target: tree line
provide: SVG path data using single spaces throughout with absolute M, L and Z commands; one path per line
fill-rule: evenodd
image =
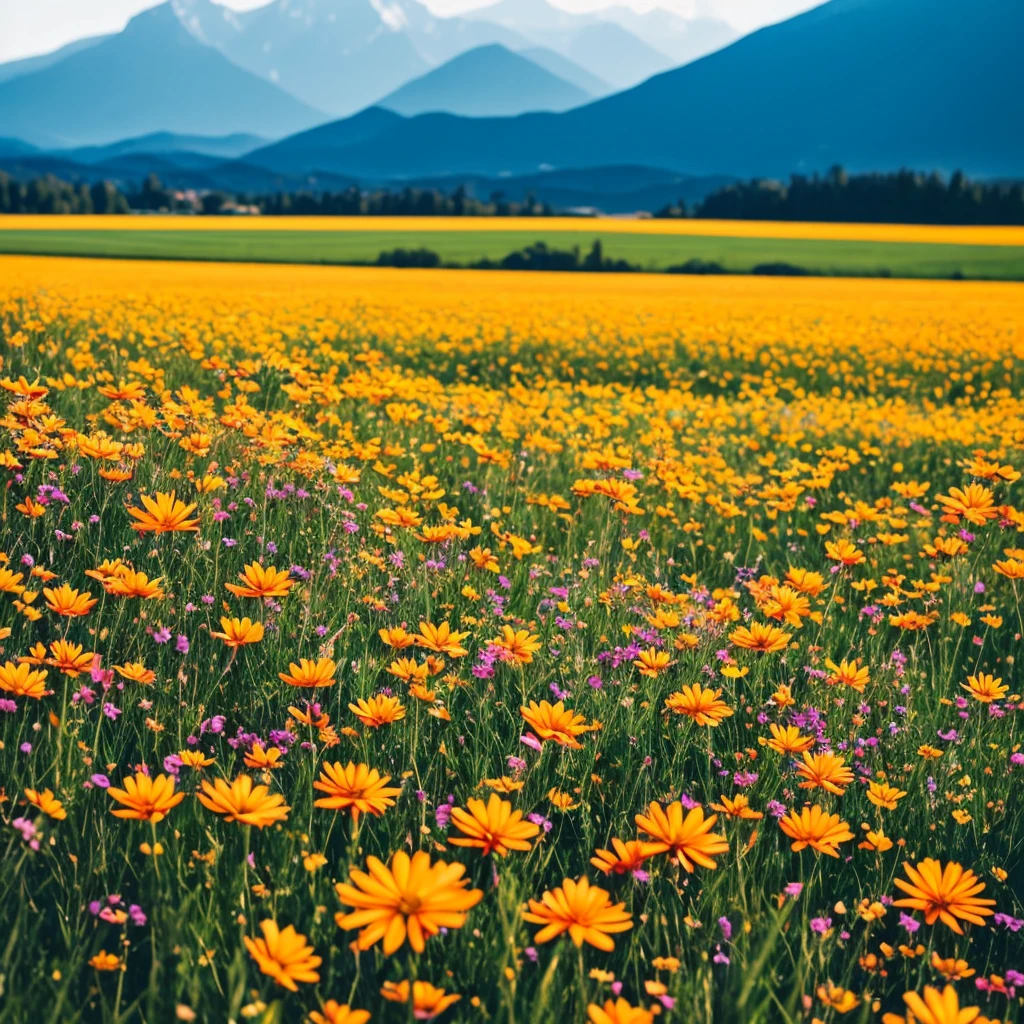
M 958 171 L 947 180 L 938 173 L 926 174 L 907 170 L 886 174 L 850 174 L 837 166 L 823 175 L 792 175 L 788 182 L 759 179 L 725 185 L 689 208 L 683 200 L 659 210 L 654 216 L 726 219 L 900 223 L 1024 225 L 1024 182 L 974 182 Z M 486 200 L 475 198 L 462 185 L 449 193 L 433 189 L 411 188 L 365 191 L 355 186 L 339 191 L 231 195 L 220 191 L 200 193 L 169 189 L 152 173 L 136 187 L 125 192 L 112 183 L 72 184 L 49 174 L 23 183 L 0 171 L 0 213 L 85 214 L 89 213 L 120 214 L 136 211 L 206 214 L 257 213 L 268 216 L 553 216 L 557 211 L 528 194 L 523 201 L 510 201 L 502 192 L 495 192 Z
M 266 216 L 535 216 L 552 216 L 556 212 L 549 205 L 537 202 L 533 196 L 528 196 L 521 202 L 509 201 L 502 192 L 493 192 L 486 202 L 471 196 L 463 185 L 448 193 L 433 189 L 406 187 L 395 191 L 384 189 L 366 191 L 354 185 L 340 191 L 253 193 L 212 190 L 201 194 L 167 188 L 155 174 L 149 174 L 137 189 L 128 193 L 126 200 L 131 209 L 149 212 L 188 212 L 205 215 L 256 213 Z
M 0 213 L 68 214 L 150 212 L 164 212 L 215 215 L 243 212 L 274 216 L 552 216 L 556 212 L 550 205 L 538 202 L 531 194 L 522 201 L 511 201 L 500 191 L 492 193 L 487 201 L 471 196 L 463 185 L 448 193 L 438 190 L 406 187 L 399 190 L 365 191 L 355 186 L 339 191 L 256 194 L 215 191 L 200 193 L 166 187 L 156 174 L 148 174 L 137 186 L 124 191 L 108 180 L 90 185 L 69 183 L 49 174 L 23 183 L 0 171 Z
M 0 170 L 0 213 L 51 214 L 122 214 L 130 212 L 129 204 L 124 194 L 111 182 L 98 182 L 91 185 L 69 183 L 48 175 L 21 183 Z
M 486 270 L 580 271 L 591 272 L 640 272 L 643 268 L 624 260 L 605 256 L 601 239 L 596 239 L 587 255 L 582 255 L 579 245 L 569 250 L 561 250 L 542 241 L 538 241 L 521 249 L 512 252 L 500 260 L 483 259 L 466 263 L 458 263 L 449 265 Z M 411 249 L 400 248 L 379 253 L 376 265 L 403 268 L 436 268 L 445 265 L 439 254 L 427 248 Z
M 923 173 L 906 170 L 885 174 L 851 174 L 836 166 L 824 175 L 792 175 L 787 183 L 759 178 L 722 187 L 689 209 L 683 200 L 661 210 L 655 216 L 665 218 L 691 217 L 716 219 L 989 225 L 1024 225 L 1024 185 L 1020 182 L 973 182 L 958 170 L 947 181 L 940 173 Z
M 313 193 L 278 193 L 245 197 L 243 201 L 257 207 L 264 215 L 275 216 L 300 215 L 371 216 L 552 216 L 556 211 L 548 204 L 539 202 L 534 196 L 528 195 L 521 201 L 511 201 L 500 191 L 493 192 L 486 201 L 470 195 L 463 185 L 448 193 L 440 190 L 408 187 L 396 191 L 386 190 L 365 191 L 354 185 L 342 191 Z

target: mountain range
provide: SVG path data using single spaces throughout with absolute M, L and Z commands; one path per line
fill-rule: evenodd
M 687 19 L 667 8 L 655 6 L 642 13 L 618 3 L 589 13 L 571 12 L 555 7 L 546 0 L 498 0 L 490 5 L 470 11 L 463 17 L 486 21 L 534 38 L 546 40 L 558 50 L 572 46 L 572 38 L 580 29 L 611 24 L 643 43 L 673 66 L 684 64 L 726 45 L 738 38 L 736 31 L 724 21 L 699 14 Z M 611 34 L 606 38 L 629 44 L 623 35 Z M 606 68 L 606 73 L 617 74 L 616 68 Z
M 964 171 L 978 177 L 1019 177 L 1024 169 L 1024 65 L 1018 50 L 1024 35 L 1024 4 L 1015 0 L 889 0 L 832 0 L 805 13 L 761 30 L 692 63 L 651 78 L 632 88 L 560 114 L 534 113 L 508 118 L 464 118 L 445 113 L 427 113 L 398 122 L 377 120 L 378 133 L 348 140 L 344 121 L 316 129 L 324 148 L 311 152 L 308 137 L 278 142 L 267 156 L 267 167 L 288 166 L 293 148 L 301 148 L 307 166 L 359 176 L 395 178 L 453 173 L 526 174 L 547 168 L 612 165 L 623 160 L 692 175 L 780 176 L 842 164 L 852 170 L 891 170 L 903 167 Z
M 221 136 L 184 134 L 163 131 L 125 139 L 103 146 L 82 147 L 65 151 L 61 155 L 80 162 L 96 164 L 127 154 L 165 154 L 170 155 L 188 152 L 222 160 L 237 158 L 266 144 L 267 140 L 257 135 L 242 133 L 235 133 Z
M 613 6 L 591 14 L 569 13 L 543 0 L 502 0 L 459 17 L 437 17 L 419 0 L 276 0 L 251 12 L 233 13 L 210 0 L 171 0 L 181 19 L 199 38 L 220 49 L 236 64 L 276 83 L 306 103 L 334 114 L 353 113 L 382 98 L 407 82 L 472 49 L 496 43 L 516 52 L 538 45 L 555 51 L 617 89 L 631 86 L 657 72 L 704 54 L 737 38 L 735 31 L 725 23 L 705 18 L 690 22 L 658 7 L 639 15 L 627 7 Z
M 0 65 L 0 83 L 30 72 L 42 70 L 73 54 L 96 45 L 110 37 L 106 35 L 97 35 L 76 40 L 48 53 L 10 61 Z
M 121 34 L 84 40 L 48 55 L 0 66 L 0 168 L 19 175 L 51 172 L 79 181 L 106 174 L 119 181 L 150 168 L 181 187 L 260 191 L 435 180 L 526 181 L 539 176 L 553 189 L 552 172 L 571 174 L 576 195 L 602 194 L 579 173 L 628 164 L 685 181 L 786 175 L 841 164 L 852 170 L 961 169 L 976 177 L 1024 177 L 1024 64 L 1017 53 L 1024 34 L 1024 3 L 1006 0 L 830 0 L 802 14 L 729 43 L 732 31 L 706 19 L 684 19 L 657 7 L 643 16 L 621 6 L 577 16 L 541 0 L 503 0 L 459 18 L 438 18 L 416 0 L 279 0 L 242 14 L 208 0 L 169 0 L 133 18 Z M 687 48 L 704 55 L 673 68 Z M 330 113 L 351 108 L 356 112 L 333 120 Z
M 0 139 L 0 170 L 26 181 L 50 173 L 66 181 L 86 183 L 113 181 L 132 192 L 147 174 L 156 174 L 167 188 L 263 195 L 274 192 L 326 191 L 337 192 L 351 188 L 395 190 L 405 188 L 436 190 L 449 194 L 461 187 L 470 195 L 484 200 L 499 192 L 508 201 L 521 202 L 529 196 L 556 209 L 594 208 L 609 214 L 631 214 L 637 211 L 654 211 L 682 200 L 692 204 L 735 180 L 723 175 L 689 176 L 663 169 L 629 165 L 551 170 L 528 175 L 495 177 L 472 174 L 411 178 L 402 180 L 358 178 L 338 172 L 272 171 L 245 158 L 225 162 L 209 155 L 183 150 L 151 154 L 125 146 L 103 147 L 111 152 L 101 160 L 96 160 L 100 146 L 64 154 L 83 153 L 95 162 L 81 162 L 72 156 L 9 145 L 10 140 Z
M 77 50 L 55 62 L 0 83 L 0 133 L 50 148 L 104 143 L 156 131 L 219 135 L 241 132 L 277 137 L 324 120 L 324 113 L 309 106 L 260 77 L 237 66 L 218 50 L 201 42 L 182 22 L 169 2 L 132 17 L 123 32 Z
M 594 14 L 569 14 L 542 0 L 502 0 L 467 17 L 437 17 L 420 0 L 274 0 L 251 11 L 237 12 L 213 0 L 167 0 L 131 19 L 122 33 L 80 40 L 54 52 L 0 65 L 0 133 L 50 148 L 109 143 L 121 138 L 163 130 L 209 134 L 246 132 L 279 137 L 332 117 L 350 115 L 396 94 L 405 86 L 432 73 L 442 75 L 414 88 L 422 96 L 439 87 L 443 98 L 458 90 L 463 102 L 446 101 L 448 111 L 496 116 L 532 110 L 562 110 L 637 82 L 736 37 L 730 26 L 701 18 L 692 23 L 657 8 L 644 16 L 616 6 Z M 394 101 L 411 113 L 434 108 L 407 103 L 408 93 Z M 445 65 L 475 50 L 476 60 L 451 68 Z M 518 53 L 526 63 L 511 71 L 508 53 Z
M 407 116 L 434 111 L 443 111 L 462 116 L 509 116 L 533 110 L 563 111 L 585 103 L 594 98 L 591 94 L 542 67 L 524 55 L 515 53 L 496 43 L 475 48 L 418 78 L 412 80 L 379 101 L 379 107 Z M 466 82 L 480 83 L 478 88 L 466 89 Z

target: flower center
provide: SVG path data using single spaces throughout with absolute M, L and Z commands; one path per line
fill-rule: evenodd
M 422 906 L 422 898 L 418 895 L 414 893 L 404 895 L 400 900 L 398 910 L 405 915 L 411 915 L 416 913 Z

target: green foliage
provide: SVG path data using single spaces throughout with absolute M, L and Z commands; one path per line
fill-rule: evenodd
M 99 183 L 92 186 L 70 184 L 51 175 L 33 179 L 25 183 L 17 181 L 4 172 L 0 170 L 0 214 L 64 214 L 127 213 L 128 209 L 124 196 L 108 183 Z
M 0 253 L 159 259 L 354 265 L 374 263 L 382 251 L 427 249 L 437 254 L 444 265 L 465 267 L 483 263 L 497 265 L 512 251 L 520 252 L 541 241 L 547 247 L 570 252 L 589 232 L 556 230 L 510 231 L 470 231 L 394 230 L 345 231 L 129 230 L 57 229 L 39 230 L 5 229 L 0 223 Z M 643 270 L 688 273 L 749 273 L 762 264 L 785 263 L 817 275 L 1024 280 L 1024 247 L 947 244 L 679 236 L 615 232 L 601 238 L 604 261 L 623 262 Z
M 838 166 L 825 175 L 792 175 L 788 183 L 759 179 L 727 185 L 707 196 L 690 211 L 682 201 L 659 212 L 660 217 L 686 217 L 751 220 L 991 225 L 1024 225 L 1024 182 L 972 182 L 959 170 L 947 181 L 938 173 L 927 174 L 904 169 L 890 174 L 849 174 Z

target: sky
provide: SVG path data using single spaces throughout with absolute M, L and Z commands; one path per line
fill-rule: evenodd
M 119 31 L 131 16 L 154 4 L 155 0 L 0 0 L 0 62 L 47 52 L 81 37 Z M 742 31 L 747 31 L 791 16 L 816 4 L 821 0 L 662 0 L 659 4 L 689 16 L 699 10 L 702 14 L 720 17 Z M 428 6 L 439 15 L 451 14 L 486 5 L 487 0 L 426 0 Z M 554 0 L 556 5 L 571 10 L 591 10 L 607 5 L 606 0 Z M 240 10 L 261 6 L 268 0 L 225 0 L 227 6 Z M 616 0 L 639 11 L 653 7 L 651 0 Z

